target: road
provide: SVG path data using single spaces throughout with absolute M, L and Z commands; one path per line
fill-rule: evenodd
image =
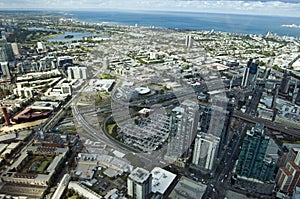
M 72 113 L 74 118 L 82 128 L 83 128 L 84 132 L 83 136 L 87 136 L 95 141 L 100 142 L 112 148 L 125 154 L 132 153 L 136 155 L 143 162 L 146 168 L 147 167 L 152 168 L 153 166 L 161 164 L 160 160 L 158 158 L 157 160 L 157 155 L 152 154 L 140 153 L 135 153 L 137 152 L 131 149 L 130 149 L 117 141 L 106 135 L 104 131 L 103 132 L 103 127 L 99 127 L 99 129 L 95 129 L 87 120 L 83 115 L 78 108 L 79 98 L 80 93 L 87 87 L 87 82 L 82 86 L 81 90 L 72 98 L 73 105 L 72 103 Z M 118 104 L 115 108 L 116 111 L 120 110 L 124 108 L 123 104 Z M 95 76 L 101 72 L 102 72 L 103 68 L 101 69 L 93 76 Z
M 151 154 L 140 153 L 136 153 L 136 151 L 132 150 L 127 147 L 123 146 L 122 144 L 106 135 L 103 130 L 103 126 L 98 129 L 96 129 L 91 125 L 86 120 L 80 112 L 77 106 L 73 104 L 72 109 L 72 111 L 74 119 L 79 123 L 84 130 L 86 135 L 87 133 L 90 137 L 94 138 L 93 142 L 94 141 L 100 142 L 112 148 L 125 154 L 129 153 L 133 153 L 140 158 L 140 160 L 144 162 L 145 165 L 151 167 L 151 165 L 155 165 L 159 163 L 159 160 L 155 161 L 150 155 Z
M 233 116 L 237 118 L 245 121 L 249 123 L 263 123 L 265 126 L 267 128 L 274 131 L 280 132 L 283 134 L 297 138 L 300 138 L 300 136 L 299 129 L 297 129 L 290 127 L 286 127 L 285 125 L 278 123 L 266 120 L 249 115 L 248 114 L 237 111 L 234 111 Z

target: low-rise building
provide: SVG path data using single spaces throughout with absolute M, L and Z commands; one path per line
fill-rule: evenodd
M 87 198 L 92 199 L 101 199 L 102 197 L 102 196 L 91 190 L 79 182 L 73 181 L 71 181 L 68 186 L 69 189 L 72 189 L 80 195 L 81 195 Z
M 59 167 L 65 159 L 68 152 L 68 148 L 55 148 L 35 146 L 29 146 L 25 151 L 21 153 L 21 155 L 8 169 L 8 170 L 1 175 L 1 181 L 18 184 L 35 185 L 42 186 L 47 186 L 56 173 Z M 49 157 L 49 161 L 44 161 L 39 163 L 38 160 L 32 160 L 33 156 L 38 156 Z M 28 164 L 29 160 L 33 161 L 29 166 Z M 24 168 L 26 165 L 30 167 L 25 169 Z M 52 159 L 53 155 L 55 157 Z
M 197 199 L 202 198 L 202 197 L 206 191 L 207 185 L 203 185 L 202 183 L 196 182 L 190 179 L 183 176 L 177 184 L 173 190 L 168 197 L 170 199 Z

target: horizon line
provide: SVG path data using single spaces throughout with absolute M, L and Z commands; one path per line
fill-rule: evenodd
M 124 9 L 114 8 L 82 8 L 70 9 L 50 8 L 0 8 L 0 12 L 5 11 L 32 11 L 39 12 L 37 11 L 56 12 L 86 12 L 90 11 L 94 12 L 101 11 L 105 11 L 110 12 L 108 11 L 123 12 L 127 12 L 146 13 L 144 12 L 153 13 L 161 12 L 176 13 L 180 13 L 207 14 L 214 14 L 231 15 L 252 16 L 282 17 L 291 18 L 300 18 L 300 16 L 296 16 L 280 15 L 267 14 L 243 13 L 238 13 L 218 12 L 208 12 L 198 11 L 190 10 L 192 11 L 184 10 L 185 11 L 177 10 L 152 10 L 148 9 L 142 10 Z

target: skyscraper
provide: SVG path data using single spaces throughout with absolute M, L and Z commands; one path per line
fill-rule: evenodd
M 14 54 L 12 48 L 12 47 L 9 43 L 5 42 L 7 41 L 3 39 L 1 40 L 0 41 L 0 66 L 1 64 L 0 71 L 0 77 L 9 78 L 10 78 L 10 66 L 14 66 L 15 59 Z
M 199 114 L 198 110 L 199 108 L 197 103 L 190 100 L 185 100 L 180 107 L 177 107 L 172 110 L 173 112 L 170 118 L 170 135 L 169 142 L 166 155 L 165 155 L 164 159 L 170 163 L 174 163 L 178 166 L 185 167 L 185 161 L 189 158 L 188 150 L 194 139 L 197 131 L 199 119 Z
M 67 74 L 68 72 L 68 78 L 71 79 L 87 79 L 88 77 L 87 67 L 80 67 L 77 66 L 73 67 L 68 67 Z
M 276 101 L 278 96 L 279 88 L 279 87 L 275 85 L 272 91 L 273 93 L 272 101 L 271 108 L 274 109 L 276 105 Z
M 289 90 L 291 75 L 290 77 L 290 72 L 286 71 L 283 75 L 283 77 L 280 85 L 279 92 L 283 94 L 287 94 Z
M 248 84 L 249 72 L 250 69 L 248 68 L 249 67 L 245 68 L 243 75 L 243 76 L 241 84 L 242 87 L 247 87 Z
M 193 168 L 202 170 L 203 171 L 210 171 L 214 168 L 214 164 L 216 159 L 220 140 L 220 138 L 211 134 L 208 134 L 201 132 L 196 136 L 193 154 L 192 165 L 193 163 Z
M 10 78 L 11 76 L 9 64 L 8 62 L 0 62 L 0 77 L 5 78 Z
M 257 62 L 259 61 L 254 61 L 253 59 L 249 59 L 249 62 L 248 60 L 247 65 L 243 74 L 243 76 L 241 84 L 242 87 L 247 87 L 250 83 L 250 81 L 252 86 L 254 81 L 255 82 L 256 80 L 258 68 L 259 63 Z
M 20 46 L 18 43 L 12 43 L 11 45 L 13 53 L 14 53 L 14 56 L 19 56 L 20 54 L 20 50 L 19 52 Z
M 233 111 L 233 103 L 226 98 L 222 98 L 219 95 L 217 99 L 212 99 L 214 100 L 214 104 L 206 107 L 202 109 L 200 123 L 201 131 L 205 133 L 214 135 L 215 136 L 220 138 L 220 141 L 218 149 L 217 156 L 220 157 L 223 155 L 224 150 L 229 142 L 230 137 L 230 133 L 229 128 Z
M 262 181 L 268 181 L 272 180 L 273 175 L 275 167 L 275 163 L 272 158 L 266 155 L 266 152 L 270 138 L 265 135 L 264 124 L 257 124 L 249 131 L 248 131 L 243 141 L 236 168 L 236 174 L 243 177 L 252 178 Z
M 12 48 L 12 46 L 4 40 L 0 40 L 0 62 L 14 62 L 15 60 L 14 54 Z
M 136 199 L 148 199 L 150 198 L 152 182 L 152 176 L 150 172 L 142 168 L 136 168 L 136 169 L 132 171 L 130 175 L 128 176 L 127 183 L 128 194 L 131 198 Z
M 187 35 L 186 37 L 185 44 L 187 48 L 191 48 L 193 44 L 193 37 L 191 35 Z

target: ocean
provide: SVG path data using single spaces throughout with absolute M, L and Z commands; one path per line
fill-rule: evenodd
M 71 11 L 65 13 L 65 16 L 70 17 L 83 22 L 98 23 L 105 23 L 113 25 L 141 26 L 177 29 L 190 30 L 212 30 L 226 32 L 248 34 L 266 34 L 269 32 L 275 33 L 281 36 L 289 36 L 300 37 L 300 26 L 297 28 L 300 23 L 300 18 L 288 17 L 270 16 L 248 15 L 227 14 L 223 14 L 179 12 L 164 12 L 152 11 L 154 12 L 147 11 L 143 12 L 107 11 Z M 293 23 L 297 27 L 286 27 L 282 25 L 292 25 Z

